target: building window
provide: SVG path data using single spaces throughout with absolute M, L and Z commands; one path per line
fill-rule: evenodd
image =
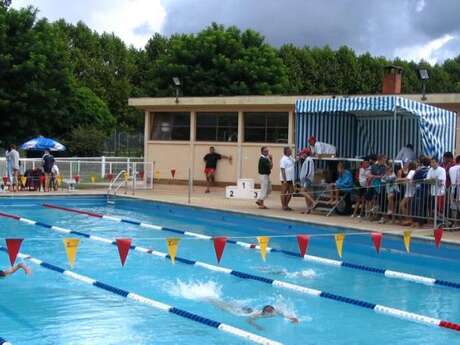
M 288 143 L 288 134 L 289 112 L 244 112 L 244 141 L 247 142 L 276 143 Z
M 234 112 L 198 112 L 196 120 L 196 141 L 211 141 L 232 142 L 236 142 L 238 138 L 238 113 Z
M 150 136 L 151 140 L 182 140 L 186 141 L 190 140 L 190 112 L 158 112 L 153 114 L 153 122 L 151 128 L 151 134 Z

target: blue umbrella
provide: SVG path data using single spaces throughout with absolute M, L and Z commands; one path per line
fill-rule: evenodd
M 56 141 L 52 139 L 43 137 L 44 136 L 40 136 L 38 137 L 30 140 L 23 144 L 22 144 L 20 148 L 24 150 L 36 150 L 41 151 L 45 150 L 56 151 L 62 151 L 66 150 L 65 146 Z

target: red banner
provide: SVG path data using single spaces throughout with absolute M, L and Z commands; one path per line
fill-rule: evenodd
M 309 236 L 307 235 L 297 235 L 297 239 L 300 253 L 300 256 L 303 257 L 306 253 L 308 246 L 309 240 Z
M 116 243 L 117 245 L 120 258 L 122 265 L 123 267 L 125 263 L 127 258 L 128 253 L 130 249 L 132 240 L 130 239 L 124 238 L 126 239 L 116 239 Z
M 220 263 L 221 258 L 227 241 L 227 238 L 225 237 L 215 237 L 214 239 L 213 237 L 214 247 L 218 263 Z
M 435 244 L 437 248 L 439 248 L 441 243 L 441 241 L 443 234 L 443 229 L 441 228 L 437 228 L 439 229 L 435 229 L 434 232 Z
M 22 243 L 23 239 L 6 239 L 6 244 L 8 251 L 9 258 L 10 260 L 11 266 L 14 266 L 17 256 L 18 253 Z
M 173 179 L 175 177 L 176 169 L 171 169 L 171 175 Z
M 383 235 L 382 233 L 374 232 L 371 235 L 374 246 L 378 254 L 380 253 L 380 251 Z

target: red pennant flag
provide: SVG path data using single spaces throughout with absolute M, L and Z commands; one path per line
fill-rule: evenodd
M 441 241 L 443 234 L 443 229 L 441 228 L 437 228 L 439 229 L 435 229 L 434 232 L 435 244 L 437 248 L 439 248 L 441 243 Z
M 215 237 L 213 239 L 215 251 L 218 263 L 220 263 L 221 258 L 227 241 L 227 238 L 225 237 Z
M 78 183 L 80 182 L 80 175 L 75 175 L 74 178 L 75 182 Z
M 110 183 L 113 179 L 113 174 L 112 173 L 108 173 L 107 175 L 107 179 Z
M 175 177 L 176 169 L 171 169 L 171 174 L 173 179 Z
M 301 257 L 305 257 L 304 256 L 307 250 L 309 241 L 309 236 L 307 235 L 297 235 L 297 239 Z
M 374 232 L 371 235 L 374 246 L 378 254 L 379 254 L 381 246 L 383 235 L 382 233 Z
M 9 258 L 10 260 L 11 266 L 14 266 L 16 259 L 18 253 L 22 243 L 23 239 L 6 239 L 6 244 L 8 251 Z
M 117 245 L 120 258 L 122 265 L 123 266 L 124 266 L 127 256 L 131 246 L 131 241 L 133 240 L 125 238 L 127 239 L 116 239 L 116 243 Z
M 7 185 L 8 181 L 8 177 L 7 176 L 3 176 L 3 181 L 4 185 Z

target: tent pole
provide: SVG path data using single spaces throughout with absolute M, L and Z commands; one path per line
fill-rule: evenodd
M 394 112 L 393 117 L 394 115 L 393 132 L 394 137 L 393 140 L 393 165 L 395 164 L 394 160 L 396 159 L 397 151 L 396 152 L 397 136 L 397 111 L 396 100 L 396 96 L 394 99 Z

